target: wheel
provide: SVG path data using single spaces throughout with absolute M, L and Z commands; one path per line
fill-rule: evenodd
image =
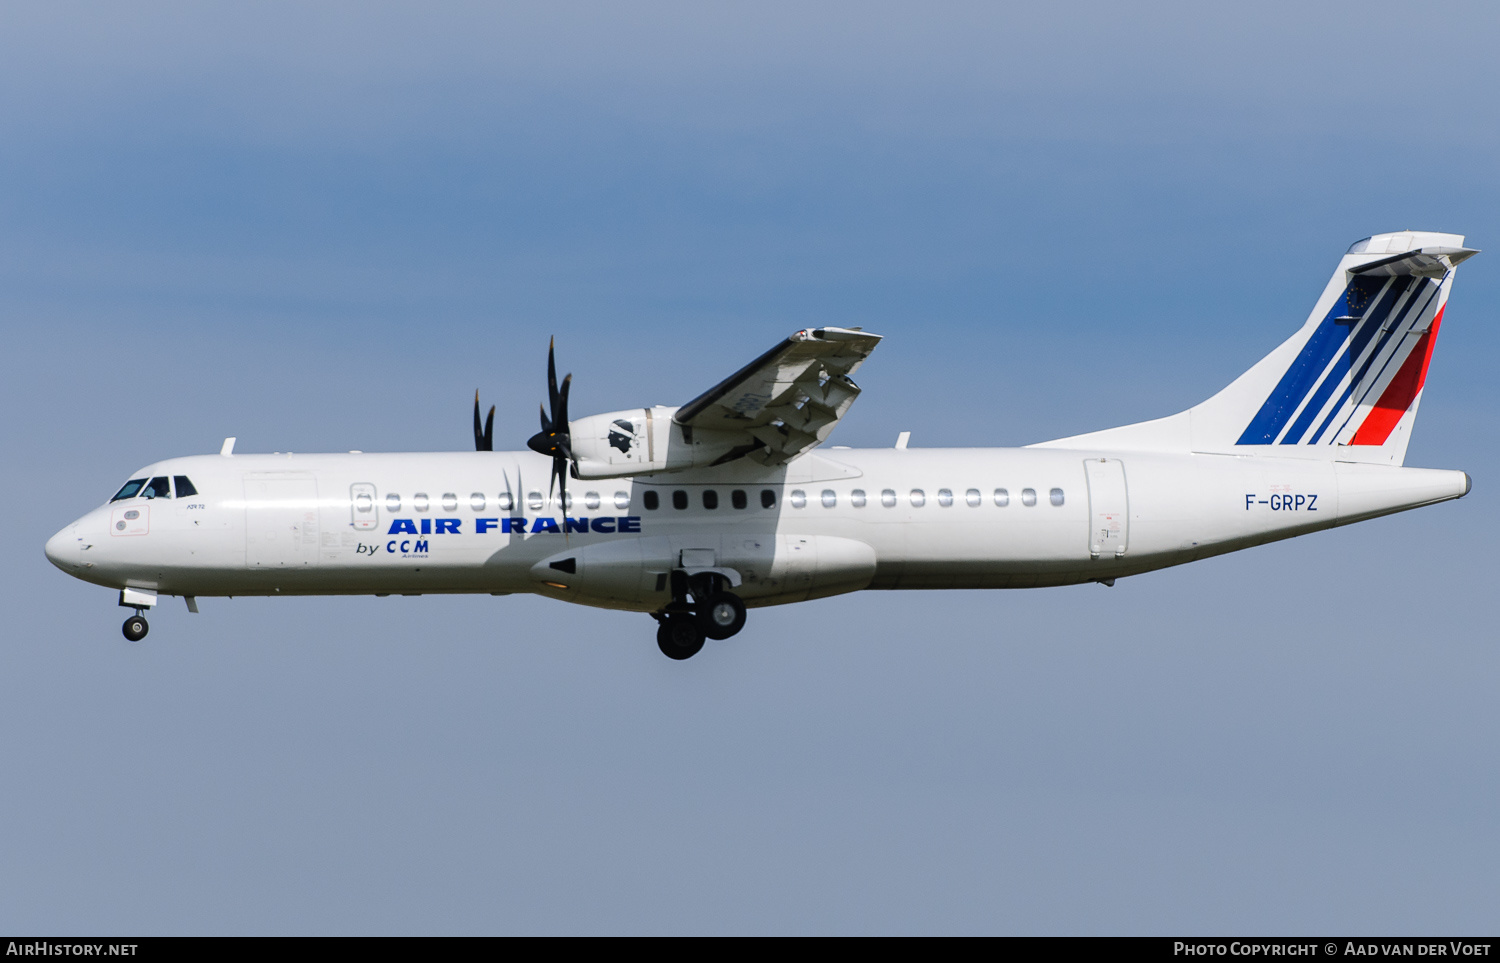
M 699 606 L 696 618 L 700 627 L 707 638 L 718 640 L 726 639 L 736 634 L 744 627 L 746 620 L 746 611 L 744 603 L 734 593 L 720 592 L 711 595 Z
M 146 619 L 138 614 L 125 620 L 122 629 L 123 634 L 126 639 L 133 642 L 138 642 L 146 636 L 149 630 L 149 625 Z
M 681 616 L 669 616 L 660 623 L 657 634 L 658 645 L 662 653 L 675 660 L 684 660 L 698 653 L 704 645 L 705 635 L 693 618 Z

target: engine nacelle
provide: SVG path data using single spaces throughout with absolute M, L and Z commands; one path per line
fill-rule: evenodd
M 571 421 L 569 427 L 575 469 L 578 478 L 609 478 L 705 466 L 734 453 L 735 447 L 746 440 L 737 432 L 696 430 L 676 424 L 672 419 L 678 408 L 657 406 L 605 413 Z

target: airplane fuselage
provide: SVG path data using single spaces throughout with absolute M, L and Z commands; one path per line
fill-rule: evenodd
M 612 479 L 569 481 L 567 506 L 549 488 L 550 459 L 528 452 L 194 456 L 158 462 L 137 475 L 190 478 L 196 493 L 187 497 L 123 498 L 98 507 L 48 542 L 47 556 L 71 575 L 103 585 L 180 596 L 471 593 L 535 593 L 597 606 L 653 612 L 672 601 L 670 572 L 721 573 L 748 607 L 779 604 L 864 589 L 1018 588 L 1106 581 L 1465 495 L 1470 479 L 1462 472 L 1288 458 L 1022 448 L 1018 449 L 835 449 L 810 453 L 774 470 L 743 461 L 715 468 Z

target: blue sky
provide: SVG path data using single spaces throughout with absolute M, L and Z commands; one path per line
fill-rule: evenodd
M 1493 923 L 1497 881 L 1492 539 L 1496 274 L 1483 254 L 1460 272 L 1407 464 L 1468 470 L 1476 487 L 1465 500 L 1117 584 L 1016 593 L 872 593 L 759 612 L 741 637 L 682 665 L 658 655 L 646 619 L 521 598 L 205 600 L 199 617 L 165 605 L 144 645 L 123 644 L 112 598 L 51 568 L 41 544 L 144 463 L 240 438 L 240 450 L 437 450 L 467 447 L 471 391 L 498 405 L 497 445 L 519 447 L 532 431 L 553 333 L 580 412 L 687 400 L 797 327 L 859 323 L 888 337 L 859 377 L 866 391 L 834 439 L 842 445 L 1013 445 L 1165 414 L 1209 396 L 1295 329 L 1351 240 L 1401 228 L 1453 231 L 1494 246 L 1499 151 L 1495 11 L 1486 4 L 1267 4 L 1233 12 L 1165 2 L 1143 12 L 1106 4 L 460 5 L 14 4 L 0 10 L 0 327 L 7 346 L 0 445 L 23 490 L 1 569 L 12 596 L 0 708 L 0 930 L 73 933 L 786 932 L 1188 933 L 1473 932 Z

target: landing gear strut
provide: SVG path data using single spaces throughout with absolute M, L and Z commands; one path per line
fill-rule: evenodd
M 122 627 L 123 637 L 132 642 L 141 641 L 147 634 L 149 630 L 149 624 L 139 610 L 136 614 L 126 619 Z

